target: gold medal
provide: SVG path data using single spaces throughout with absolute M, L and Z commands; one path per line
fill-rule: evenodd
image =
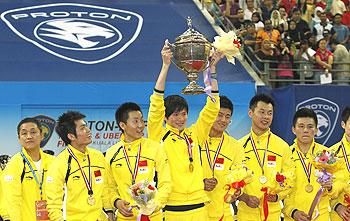
M 310 183 L 305 186 L 305 190 L 307 193 L 311 193 L 313 191 L 313 187 Z
M 262 185 L 263 184 L 267 183 L 267 177 L 263 175 L 259 177 L 259 181 Z
M 192 162 L 189 164 L 189 168 L 190 172 L 193 172 L 194 168 L 194 166 Z
M 93 196 L 91 195 L 90 195 L 87 200 L 87 203 L 91 206 L 95 205 L 96 202 Z

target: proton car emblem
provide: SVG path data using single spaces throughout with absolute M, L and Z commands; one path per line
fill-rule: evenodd
M 317 115 L 318 123 L 317 128 L 318 126 L 318 131 L 315 138 L 318 142 L 325 145 L 333 132 L 334 129 L 336 125 L 339 115 L 339 110 L 340 110 L 339 106 L 335 103 L 327 99 L 319 97 L 316 97 L 309 99 L 299 103 L 296 107 L 296 111 L 297 110 L 304 107 L 312 109 Z
M 41 130 L 43 135 L 43 139 L 40 144 L 40 146 L 41 148 L 45 146 L 48 142 L 52 135 L 56 124 L 56 121 L 53 119 L 47 116 L 43 115 L 40 115 L 33 117 L 40 122 L 41 126 Z
M 142 27 L 143 19 L 139 14 L 129 11 L 98 6 L 74 3 L 56 3 L 13 9 L 6 11 L 1 14 L 1 18 L 16 35 L 51 54 L 66 60 L 86 64 L 94 64 L 109 60 L 115 57 L 121 53 L 131 44 L 137 39 Z

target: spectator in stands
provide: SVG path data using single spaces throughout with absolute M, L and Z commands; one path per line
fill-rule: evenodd
M 316 7 L 321 7 L 324 11 L 326 9 L 327 5 L 327 0 L 320 0 L 316 2 Z
M 251 21 L 254 23 L 256 31 L 258 32 L 258 31 L 263 29 L 264 27 L 264 23 L 262 21 L 261 16 L 259 12 L 254 12 L 252 15 Z
M 246 20 L 244 20 L 244 10 L 240 8 L 237 10 L 237 14 L 235 15 L 235 19 L 233 20 L 234 22 L 232 23 L 234 27 L 239 33 L 243 34 L 245 34 L 241 32 L 244 32 Z
M 341 14 L 341 15 L 346 11 L 346 7 L 343 1 L 341 0 L 333 0 L 331 8 L 331 12 L 332 16 L 335 16 L 337 14 Z
M 346 80 L 350 80 L 350 56 L 349 52 L 344 45 L 341 44 L 335 40 L 332 40 L 330 44 L 332 48 L 333 52 L 334 58 L 333 72 L 333 78 L 336 80 L 340 80 L 344 81 Z M 349 82 L 339 82 L 336 84 L 343 85 L 349 85 Z
M 300 43 L 303 38 L 304 40 L 304 32 L 303 32 L 299 29 L 297 29 L 297 25 L 295 21 L 293 20 L 292 19 L 289 23 L 289 28 L 287 32 L 285 33 L 284 37 L 286 38 L 290 38 L 292 40 L 293 44 L 291 49 L 299 49 L 300 47 Z
M 309 32 L 310 32 L 310 30 L 309 26 L 307 22 L 301 18 L 301 10 L 298 8 L 296 7 L 292 9 L 291 21 L 292 20 L 296 22 L 296 29 L 304 33 L 305 34 Z
M 317 43 L 315 39 L 315 37 L 312 33 L 308 32 L 310 33 L 305 34 L 305 39 L 309 40 L 308 41 L 308 43 L 310 47 L 311 48 L 316 51 L 318 47 Z
M 297 3 L 297 7 L 300 9 L 301 13 L 301 18 L 309 24 L 310 23 L 312 19 L 312 15 L 314 11 L 314 7 L 313 0 L 298 0 Z
M 342 16 L 341 14 L 337 14 L 334 16 L 333 23 L 333 27 L 332 27 L 334 34 L 332 37 L 332 39 L 334 39 L 341 44 L 348 48 L 349 48 L 348 42 L 349 36 L 349 28 L 342 24 L 341 25 Z
M 278 0 L 277 5 L 279 6 L 279 10 L 281 14 L 282 18 L 285 18 L 286 19 L 292 8 L 294 8 L 296 4 L 296 0 Z M 284 12 L 284 14 L 281 10 L 282 7 Z
M 320 81 L 320 75 L 323 74 L 327 73 L 332 69 L 333 59 L 333 55 L 331 51 L 330 51 L 326 48 L 327 42 L 327 40 L 323 38 L 324 39 L 319 40 L 318 43 L 318 48 L 316 52 L 316 68 L 320 70 L 314 73 L 314 80 Z
M 285 38 L 279 44 L 278 50 L 279 52 L 277 59 L 278 59 L 278 63 L 277 68 L 279 69 L 276 74 L 277 79 L 286 80 L 291 80 L 295 77 L 292 70 L 293 66 L 293 53 L 290 49 L 291 42 L 289 39 Z M 277 82 L 277 87 L 281 87 L 286 86 L 293 83 L 292 81 L 280 81 L 282 82 Z
M 244 10 L 244 19 L 247 20 L 252 20 L 252 15 L 254 12 L 258 12 L 258 8 L 257 10 L 254 6 L 254 0 L 245 0 L 246 2 L 246 8 Z
M 251 22 L 249 23 L 247 23 L 246 27 L 247 31 L 243 39 L 244 47 L 245 52 L 250 59 L 251 59 L 254 57 L 254 53 L 253 53 L 255 49 L 256 39 L 256 34 L 255 25 Z
M 320 7 L 316 7 L 314 11 L 313 17 L 311 23 L 310 22 L 310 27 L 312 30 L 315 25 L 320 23 L 321 22 L 320 17 L 321 13 L 325 11 Z
M 280 33 L 278 30 L 272 28 L 272 21 L 269 19 L 264 21 L 264 29 L 257 32 L 257 42 L 258 44 L 262 42 L 264 40 L 270 40 L 276 47 L 281 38 Z
M 344 13 L 342 17 L 342 19 L 341 23 L 348 27 L 349 29 L 350 27 L 350 7 L 348 4 L 346 8 L 347 9 Z
M 287 12 L 285 7 L 281 6 L 280 6 L 278 10 L 280 14 L 281 18 L 282 19 L 286 22 L 288 22 L 288 12 Z
M 328 30 L 332 36 L 334 34 L 334 30 L 332 28 L 333 26 L 328 20 L 325 12 L 321 12 L 320 17 L 320 23 L 315 25 L 313 29 L 313 34 L 316 38 L 316 41 L 318 41 L 323 38 L 325 38 L 324 34 L 325 30 Z
M 226 3 L 225 12 L 225 16 L 232 22 L 230 23 L 235 23 L 241 16 L 244 20 L 244 13 L 242 17 L 239 13 L 238 15 L 238 10 L 240 9 L 239 4 L 237 0 L 227 0 Z M 243 14 L 243 9 L 242 12 Z
M 312 70 L 314 65 L 313 64 L 315 61 L 315 53 L 317 52 L 310 47 L 309 48 L 309 44 L 308 40 L 304 39 L 301 42 L 300 49 L 297 54 L 296 59 L 301 62 L 299 66 L 300 71 L 296 72 L 299 77 L 299 79 L 305 79 L 309 80 L 313 79 L 313 72 Z
M 276 60 L 277 53 L 276 52 L 276 48 L 274 44 L 268 39 L 264 39 L 261 44 L 261 48 L 256 52 L 256 58 L 254 62 L 255 66 L 262 72 L 264 72 L 264 63 L 265 65 L 264 61 L 271 61 L 269 65 L 270 68 L 275 68 L 277 67 Z M 264 74 L 270 74 L 270 77 L 273 78 L 275 77 L 275 71 L 270 71 L 267 73 Z
M 275 11 L 275 8 L 273 4 L 273 1 L 271 0 L 265 0 L 263 1 L 262 2 L 261 9 L 262 13 L 262 17 L 264 21 L 269 19 L 271 18 L 271 14 L 274 9 Z
M 285 20 L 281 18 L 280 12 L 278 10 L 274 10 L 271 15 L 271 19 L 273 28 L 279 30 L 280 34 L 281 34 L 286 30 L 288 30 L 288 24 L 286 20 L 285 22 Z

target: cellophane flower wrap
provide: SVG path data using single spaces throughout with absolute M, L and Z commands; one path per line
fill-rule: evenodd
M 214 40 L 213 45 L 216 49 L 224 54 L 229 62 L 233 64 L 235 64 L 235 62 L 234 58 L 240 55 L 240 49 L 241 45 L 240 41 L 234 31 L 229 31 L 228 33 L 224 32 L 219 36 L 214 37 Z
M 271 175 L 267 182 L 264 186 L 268 189 L 268 194 L 273 195 L 277 194 L 287 189 L 289 189 L 293 187 L 294 174 L 290 171 L 282 172 L 278 172 L 274 171 L 276 172 L 271 173 Z
M 340 169 L 340 162 L 338 157 L 337 156 L 335 151 L 331 150 L 321 150 L 312 155 L 313 159 L 311 163 L 315 166 L 314 167 L 320 171 L 325 171 L 325 172 L 333 174 L 334 173 Z
M 135 202 L 138 205 L 136 206 L 139 210 L 140 214 L 149 215 L 153 213 L 157 206 L 155 199 L 156 193 L 157 195 L 157 190 L 154 182 L 150 182 L 147 180 L 143 180 L 129 187 L 129 192 L 132 198 Z
M 225 202 L 230 202 L 231 198 L 235 191 L 242 188 L 247 184 L 251 182 L 252 182 L 254 173 L 244 165 L 242 164 L 238 164 L 240 165 L 235 165 L 231 167 L 231 171 L 226 177 L 226 183 L 227 183 L 225 187 L 227 191 L 227 192 L 224 198 Z
M 263 198 L 261 212 L 264 218 L 263 220 L 265 221 L 267 220 L 269 215 L 268 196 L 271 195 L 275 195 L 285 190 L 289 189 L 293 187 L 294 173 L 290 171 L 281 172 L 273 171 L 275 172 L 271 173 L 267 183 L 260 189 L 264 193 Z

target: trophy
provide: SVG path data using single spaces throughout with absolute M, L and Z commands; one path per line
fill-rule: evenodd
M 196 31 L 192 27 L 192 21 L 189 16 L 187 20 L 188 26 L 188 30 L 181 35 L 177 37 L 174 44 L 170 44 L 171 49 L 173 53 L 174 60 L 172 61 L 178 69 L 182 70 L 186 75 L 188 81 L 190 82 L 182 91 L 183 94 L 200 94 L 205 93 L 204 88 L 196 83 L 196 80 L 198 80 L 198 73 L 206 69 L 210 53 L 211 48 L 211 44 L 203 35 Z

